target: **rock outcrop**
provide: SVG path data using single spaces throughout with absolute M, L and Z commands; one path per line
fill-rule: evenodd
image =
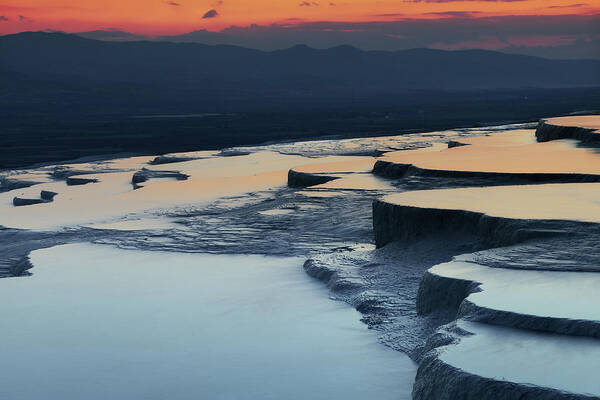
M 11 275 L 16 277 L 19 276 L 26 274 L 29 269 L 33 268 L 33 265 L 30 260 L 28 256 L 26 256 L 21 259 L 15 263 L 11 265 L 9 270 Z
M 326 183 L 333 180 L 338 179 L 338 177 L 330 176 L 319 174 L 300 172 L 290 169 L 288 172 L 288 187 L 308 187 Z
M 536 130 L 536 137 L 539 142 L 545 142 L 560 139 L 576 139 L 585 143 L 598 144 L 600 145 L 600 133 L 596 130 L 583 127 L 573 126 L 565 126 L 552 124 L 545 120 L 541 120 Z
M 135 190 L 141 187 L 140 183 L 144 183 L 150 179 L 161 178 L 170 178 L 182 181 L 183 180 L 187 180 L 190 176 L 185 174 L 178 171 L 160 171 L 143 168 L 141 170 L 136 172 L 133 174 L 131 182 Z
M 30 199 L 17 197 L 13 197 L 13 205 L 16 207 L 32 205 L 43 203 L 46 202 L 42 199 Z
M 471 294 L 479 291 L 479 283 L 474 281 L 461 279 L 454 279 L 438 275 L 427 271 L 424 275 L 421 281 L 418 292 L 416 306 L 418 314 L 423 315 L 427 315 L 436 312 L 446 312 L 452 314 L 456 317 L 462 304 L 467 297 Z
M 195 159 L 196 158 L 188 157 L 166 156 L 157 156 L 147 164 L 154 165 L 158 165 L 176 163 L 190 161 Z
M 600 321 L 592 320 L 565 318 L 517 313 L 518 312 L 505 311 L 481 306 L 466 299 L 459 306 L 458 317 L 472 321 L 521 329 L 575 336 L 580 336 L 596 338 L 600 338 Z
M 466 146 L 470 144 L 450 140 L 452 141 L 448 141 L 447 145 L 449 149 L 450 148 L 454 148 L 457 147 Z
M 41 199 L 48 201 L 53 201 L 54 197 L 59 194 L 58 193 L 50 191 L 42 190 L 40 194 Z
M 446 363 L 439 358 L 440 350 L 434 349 L 425 354 L 419 365 L 412 394 L 413 400 L 503 400 L 586 400 L 599 399 L 595 396 L 568 393 L 550 388 L 506 381 L 501 381 L 469 373 Z M 446 344 L 442 339 L 441 344 Z
M 470 400 L 511 400 L 515 399 L 538 400 L 585 400 L 598 399 L 598 397 L 590 394 L 571 393 L 549 387 L 538 386 L 524 382 L 513 382 L 509 379 L 496 379 L 471 373 L 444 361 L 444 354 L 452 346 L 459 346 L 461 341 L 466 339 L 475 334 L 470 331 L 469 324 L 464 324 L 459 320 L 443 326 L 429 338 L 426 347 L 426 354 L 422 357 L 416 376 L 412 394 L 413 400 L 453 400 L 457 399 Z M 579 349 L 575 348 L 574 353 Z
M 0 193 L 9 191 L 28 187 L 33 186 L 40 183 L 40 182 L 12 179 L 8 177 L 2 177 L 0 180 Z
M 62 165 L 54 167 L 50 175 L 53 179 L 64 180 L 72 176 L 77 175 L 84 175 L 89 173 L 89 171 L 79 170 L 72 169 L 71 167 Z
M 42 190 L 40 194 L 40 198 L 36 199 L 16 197 L 13 198 L 13 205 L 18 207 L 21 206 L 25 206 L 38 204 L 52 202 L 54 198 L 59 193 L 48 191 Z
M 374 165 L 373 174 L 381 177 L 393 179 L 399 179 L 413 176 L 426 177 L 451 178 L 461 178 L 478 179 L 486 181 L 491 185 L 504 185 L 534 183 L 575 183 L 600 182 L 600 175 L 593 174 L 571 173 L 525 173 L 489 172 L 433 169 L 421 168 L 411 164 L 396 163 L 388 161 L 378 160 Z
M 374 200 L 373 205 L 373 225 L 376 247 L 382 247 L 388 243 L 396 241 L 418 240 L 432 235 L 449 234 L 464 234 L 474 236 L 484 243 L 483 247 L 506 246 L 534 238 L 546 237 L 565 234 L 560 228 L 560 224 L 550 221 L 537 221 L 533 223 L 522 220 L 490 216 L 482 213 L 463 210 L 422 208 L 389 203 L 383 200 Z
M 437 317 L 444 315 L 455 322 L 443 327 L 430 337 L 420 358 L 418 371 L 413 389 L 413 400 L 441 399 L 490 400 L 528 399 L 585 400 L 597 398 L 591 395 L 566 392 L 542 385 L 527 384 L 517 380 L 492 378 L 463 370 L 460 366 L 444 361 L 443 353 L 454 346 L 459 346 L 462 338 L 474 333 L 462 331 L 456 323 L 461 321 L 523 332 L 540 332 L 596 339 L 600 338 L 600 320 L 571 317 L 546 311 L 537 315 L 533 312 L 520 312 L 520 307 L 501 309 L 483 305 L 471 300 L 469 296 L 486 290 L 478 280 L 437 273 L 435 267 L 425 273 L 420 284 L 416 301 L 418 315 Z M 596 224 L 568 221 L 514 219 L 492 216 L 467 210 L 424 208 L 391 203 L 382 199 L 373 202 L 373 221 L 376 244 L 381 247 L 391 242 L 417 242 L 433 237 L 449 237 L 453 235 L 467 238 L 473 251 L 480 249 L 513 245 L 520 243 L 532 243 L 530 239 L 562 241 L 565 246 L 580 232 L 598 233 Z M 555 266 L 551 265 L 546 274 L 552 274 Z M 522 273 L 536 273 L 531 270 Z M 482 256 L 476 259 L 486 259 Z
M 70 186 L 74 186 L 83 185 L 91 183 L 97 183 L 98 181 L 97 179 L 93 178 L 70 177 L 69 177 L 67 178 L 66 179 L 66 184 Z
M 417 300 L 417 312 L 421 315 L 428 315 L 432 313 L 446 312 L 452 314 L 456 318 L 461 318 L 470 321 L 521 329 L 575 336 L 582 336 L 596 338 L 600 338 L 600 320 L 567 318 L 545 315 L 526 314 L 513 311 L 501 310 L 482 306 L 468 299 L 469 295 L 482 291 L 480 283 L 474 280 L 463 279 L 437 274 L 431 271 L 426 272 L 420 284 Z

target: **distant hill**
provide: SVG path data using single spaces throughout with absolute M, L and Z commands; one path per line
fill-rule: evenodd
M 541 58 L 479 50 L 463 51 L 449 51 L 418 49 L 392 52 L 376 51 L 363 51 L 346 45 L 324 50 L 319 50 L 300 45 L 285 50 L 267 52 L 232 46 L 140 41 L 99 41 L 62 33 L 28 32 L 0 37 L 0 68 L 21 73 L 35 79 L 139 84 L 181 90 L 195 90 L 208 96 L 231 97 L 270 93 L 279 96 L 345 96 L 350 93 L 359 94 L 396 91 L 407 89 L 460 90 L 600 86 L 600 61 L 586 60 L 550 60 Z
M 364 51 L 348 46 L 319 50 L 300 45 L 285 50 L 268 52 L 239 47 L 137 40 L 114 30 L 108 36 L 105 32 L 92 32 L 88 35 L 111 40 L 93 40 L 70 34 L 33 32 L 0 36 L 0 168 L 107 153 L 130 152 L 145 154 L 219 148 L 281 140 L 305 139 L 326 136 L 350 137 L 383 135 L 520 121 L 528 121 L 575 111 L 600 108 L 600 61 L 562 61 L 485 51 L 444 51 L 421 49 L 394 52 Z
M 127 32 L 115 29 L 108 30 L 97 30 L 74 33 L 77 35 L 89 39 L 97 40 L 114 41 L 132 41 L 147 40 L 151 40 L 151 38 L 143 35 L 134 34 Z

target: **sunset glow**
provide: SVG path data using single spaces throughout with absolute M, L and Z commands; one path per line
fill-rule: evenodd
M 340 22 L 359 22 L 392 21 L 418 19 L 478 18 L 523 15 L 594 15 L 600 13 L 600 0 L 591 0 L 581 3 L 568 0 L 474 1 L 431 0 L 397 1 L 346 0 L 318 1 L 287 0 L 275 2 L 271 0 L 146 0 L 87 0 L 83 2 L 74 2 L 70 0 L 4 0 L 0 6 L 0 33 L 4 34 L 30 30 L 56 30 L 75 32 L 102 29 L 118 29 L 135 33 L 150 35 L 179 34 L 195 30 L 219 31 L 231 26 L 268 25 L 277 24 L 286 26 L 319 21 Z

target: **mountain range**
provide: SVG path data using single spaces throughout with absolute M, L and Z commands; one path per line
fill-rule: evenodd
M 397 51 L 363 51 L 350 46 L 342 46 L 321 50 L 299 45 L 283 50 L 266 52 L 236 46 L 146 41 L 102 41 L 83 38 L 76 35 L 60 33 L 28 32 L 0 37 L 1 69 L 17 72 L 36 79 L 73 80 L 149 85 L 184 90 L 194 89 L 200 93 L 215 94 L 225 90 L 233 90 L 231 97 L 259 91 L 293 95 L 294 92 L 321 94 L 382 91 L 386 92 L 407 89 L 457 90 L 571 87 L 600 85 L 600 61 L 588 60 L 555 60 L 481 50 L 451 51 L 420 49 Z
M 78 36 L 90 39 L 112 41 L 133 41 L 138 40 L 212 44 L 210 45 L 226 44 L 259 49 L 268 51 L 288 48 L 299 42 L 308 43 L 313 47 L 320 48 L 334 47 L 335 44 L 344 43 L 353 44 L 360 48 L 368 49 L 395 50 L 406 49 L 410 42 L 409 37 L 404 38 L 399 44 L 396 35 L 387 36 L 386 35 L 361 37 L 355 32 L 338 32 L 330 36 L 298 31 L 289 32 L 285 29 L 281 29 L 278 35 L 263 28 L 257 27 L 245 29 L 228 29 L 218 32 L 202 29 L 175 35 L 151 36 L 126 32 L 118 29 L 110 29 L 76 32 Z M 538 43 L 534 45 L 513 44 L 509 42 L 499 43 L 498 51 L 508 54 L 516 54 L 536 56 L 552 59 L 600 59 L 600 46 L 597 40 L 587 40 L 580 38 L 567 43 L 543 44 Z M 428 40 L 423 40 L 415 46 L 422 47 L 438 48 L 441 44 L 432 43 L 425 45 Z M 547 27 L 547 31 L 551 31 L 551 27 Z M 478 46 L 475 42 L 471 46 Z
M 97 154 L 130 151 L 147 154 L 215 148 L 272 141 L 335 135 L 346 137 L 384 135 L 415 130 L 423 131 L 518 121 L 531 121 L 546 116 L 600 108 L 600 60 L 555 60 L 480 50 L 450 51 L 419 49 L 396 51 L 364 51 L 347 45 L 322 50 L 300 45 L 277 51 L 263 51 L 234 46 L 137 40 L 101 41 L 66 33 L 26 32 L 0 37 L 0 97 L 0 168 Z

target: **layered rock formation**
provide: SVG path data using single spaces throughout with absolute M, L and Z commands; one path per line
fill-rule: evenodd
M 600 397 L 600 386 L 594 372 L 600 365 L 600 313 L 597 306 L 600 301 L 600 253 L 596 252 L 600 234 L 600 210 L 597 203 L 598 183 L 572 184 L 436 190 L 403 193 L 379 199 L 373 202 L 373 222 L 376 245 L 381 247 L 393 242 L 414 243 L 436 237 L 443 239 L 454 235 L 468 238 L 473 254 L 466 254 L 430 268 L 421 280 L 416 302 L 417 313 L 423 316 L 445 314 L 456 320 L 441 327 L 429 339 L 422 354 L 413 392 L 414 400 L 439 399 L 594 399 Z M 480 177 L 494 172 L 438 170 L 434 172 L 409 164 L 380 161 L 374 167 L 374 173 L 398 179 L 417 174 L 434 174 L 440 176 Z M 593 129 L 563 125 L 559 119 L 550 124 L 542 120 L 536 134 L 539 141 L 570 138 L 589 142 L 596 140 L 598 133 Z M 537 174 L 533 181 L 597 182 L 596 174 L 577 175 L 568 171 Z M 499 172 L 501 179 L 524 179 L 521 172 Z M 564 373 L 571 367 L 577 371 L 577 377 Z
M 475 211 L 443 208 L 445 200 L 440 200 L 440 208 L 421 208 L 413 206 L 412 201 L 402 204 L 398 198 L 390 197 L 393 202 L 382 199 L 374 202 L 373 213 L 377 244 L 381 246 L 394 241 L 411 242 L 452 235 L 472 238 L 473 250 L 504 246 L 522 247 L 523 257 L 530 256 L 525 267 L 517 270 L 498 261 L 485 265 L 485 260 L 503 255 L 499 248 L 492 257 L 484 252 L 459 257 L 448 263 L 437 265 L 426 272 L 421 281 L 416 303 L 417 312 L 423 316 L 439 314 L 453 315 L 458 320 L 450 327 L 445 327 L 430 339 L 422 356 L 413 394 L 414 399 L 509 399 L 516 398 L 569 399 L 585 399 L 600 395 L 600 387 L 592 394 L 579 392 L 577 384 L 566 390 L 559 385 L 526 380 L 526 374 L 509 379 L 503 376 L 512 368 L 508 363 L 490 372 L 479 365 L 466 372 L 463 363 L 471 365 L 470 357 L 475 357 L 460 347 L 464 338 L 480 334 L 484 339 L 494 331 L 470 329 L 454 329 L 464 321 L 493 327 L 502 326 L 515 330 L 525 337 L 543 332 L 574 337 L 600 338 L 600 314 L 597 309 L 600 280 L 600 255 L 580 267 L 584 272 L 575 272 L 566 265 L 561 266 L 561 261 L 540 253 L 530 244 L 550 240 L 575 258 L 580 250 L 594 251 L 593 243 L 600 239 L 599 224 L 588 222 L 506 218 Z M 543 364 L 536 364 L 537 373 L 559 373 L 555 370 L 546 371 Z M 443 355 L 453 351 L 459 361 L 446 360 Z M 475 191 L 495 191 L 505 187 L 473 189 Z M 550 358 L 562 357 L 561 353 L 543 354 Z M 451 198 L 456 190 L 446 190 L 445 196 Z M 567 351 L 578 352 L 575 344 Z M 553 339 L 548 339 L 548 347 L 550 352 Z M 560 210 L 556 210 L 556 218 L 561 219 Z M 563 338 L 566 347 L 572 342 Z M 519 339 L 515 339 L 514 347 L 519 346 Z M 600 222 L 600 213 L 593 214 Z M 577 242 L 583 242 L 583 246 L 576 246 Z
M 373 170 L 374 174 L 382 177 L 396 179 L 404 178 L 413 176 L 428 177 L 456 178 L 479 179 L 484 179 L 487 184 L 493 185 L 506 184 L 504 185 L 531 183 L 559 183 L 600 182 L 600 174 L 566 173 L 546 173 L 524 172 L 520 173 L 502 172 L 465 171 L 446 169 L 433 169 L 423 168 L 410 164 L 395 163 L 390 161 L 378 160 L 375 164 Z
M 66 242 L 94 239 L 126 248 L 178 251 L 234 252 L 311 257 L 303 266 L 308 274 L 325 282 L 336 299 L 346 301 L 360 311 L 362 320 L 379 335 L 383 343 L 408 354 L 421 364 L 414 387 L 414 399 L 594 399 L 600 391 L 594 388 L 599 327 L 596 306 L 599 230 L 600 188 L 599 181 L 598 155 L 571 139 L 537 143 L 534 130 L 505 129 L 436 134 L 435 142 L 429 134 L 407 138 L 368 139 L 391 151 L 381 157 L 340 157 L 332 159 L 319 153 L 321 146 L 347 151 L 346 145 L 308 143 L 298 148 L 317 152 L 318 157 L 298 157 L 297 144 L 285 144 L 287 153 L 246 153 L 235 149 L 209 160 L 196 153 L 192 162 L 172 155 L 155 163 L 186 162 L 175 171 L 154 171 L 151 158 L 123 159 L 104 166 L 60 168 L 50 171 L 52 181 L 43 187 L 47 192 L 18 191 L 24 200 L 49 201 L 57 190 L 62 194 L 47 206 L 9 209 L 20 218 L 1 221 L 8 226 L 44 221 L 62 211 L 65 219 L 78 210 L 70 225 L 82 224 L 99 215 L 102 208 L 118 203 L 118 210 L 104 209 L 105 228 L 89 229 L 82 227 L 51 231 L 43 241 L 35 231 L 32 238 L 5 236 L 3 251 L 13 243 L 31 243 L 31 249 L 56 244 L 58 235 L 72 235 L 59 240 Z M 167 209 L 177 204 L 183 208 L 169 215 L 178 220 L 164 232 L 118 233 L 110 218 L 146 209 L 138 205 Z M 26 249 L 19 246 L 0 265 L 0 277 L 27 275 Z M 72 179 L 71 183 L 88 183 L 109 165 L 112 172 L 95 185 L 68 188 L 58 179 Z M 129 190 L 155 178 L 168 178 L 168 182 L 154 181 L 143 190 Z M 451 137 L 469 146 L 447 146 Z M 396 140 L 407 140 L 409 147 L 398 146 Z M 15 193 L 3 201 L 8 206 Z
M 600 144 L 600 116 L 584 116 L 578 117 L 557 118 L 545 120 L 541 120 L 536 130 L 536 137 L 539 142 L 545 142 L 560 139 L 576 139 L 585 143 L 596 144 Z

